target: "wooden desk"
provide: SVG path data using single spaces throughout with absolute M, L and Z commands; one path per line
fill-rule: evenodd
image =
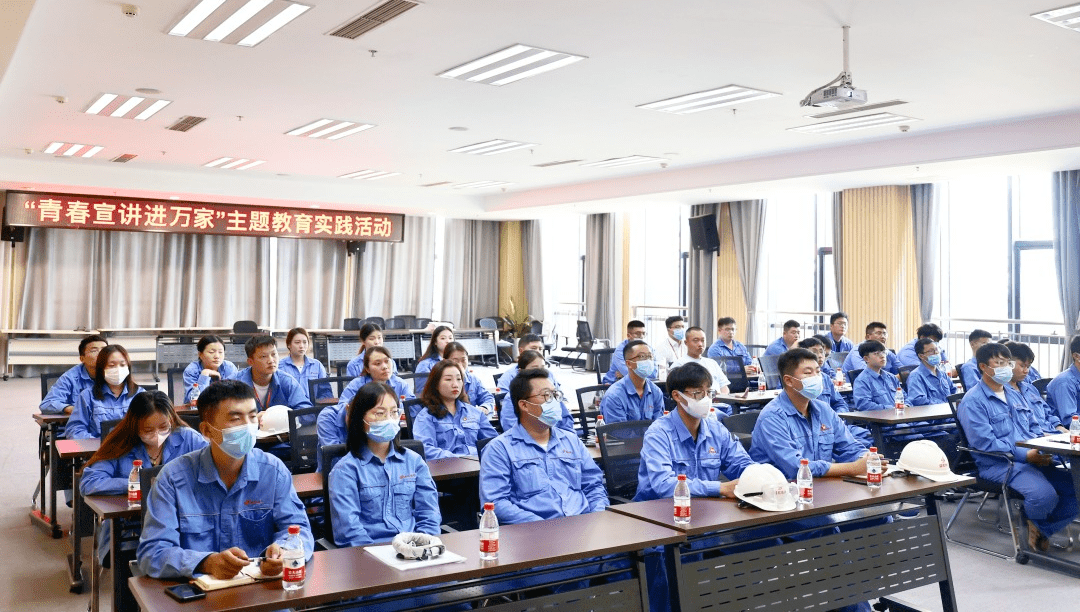
M 902 415 L 898 415 L 894 409 L 843 412 L 837 415 L 849 422 L 864 424 L 870 429 L 876 446 L 883 455 L 890 456 L 899 453 L 885 453 L 886 443 L 884 436 L 884 431 L 886 427 L 920 422 L 941 420 L 953 418 L 952 411 L 948 404 L 935 404 L 924 406 L 908 406 Z
M 718 394 L 714 399 L 715 402 L 728 404 L 733 407 L 732 414 L 737 414 L 746 408 L 765 405 L 777 397 L 781 391 L 779 390 L 768 390 L 764 391 L 750 391 L 744 398 L 743 393 L 731 394 Z
M 40 496 L 40 504 L 31 509 L 30 516 L 31 522 L 44 530 L 55 539 L 62 538 L 63 531 L 57 520 L 56 490 L 58 463 L 55 456 L 55 444 L 59 435 L 59 428 L 67 423 L 69 414 L 45 414 L 37 413 L 32 417 L 39 426 L 39 459 L 40 467 L 38 491 Z
M 686 544 L 664 550 L 672 591 L 672 609 L 695 610 L 705 606 L 719 611 L 755 609 L 788 610 L 818 605 L 823 609 L 835 608 L 937 582 L 945 611 L 957 610 L 943 531 L 933 493 L 947 488 L 974 484 L 971 478 L 952 483 L 938 483 L 912 476 L 903 478 L 885 478 L 881 490 L 873 491 L 866 486 L 828 478 L 815 479 L 815 504 L 784 512 L 768 512 L 754 508 L 740 509 L 735 500 L 698 498 L 692 501 L 692 520 L 689 526 L 674 525 L 671 498 L 612 506 L 607 511 L 683 531 L 689 537 Z M 883 512 L 902 499 L 923 498 L 928 516 L 885 524 L 860 525 L 868 511 Z M 862 510 L 858 518 L 837 517 L 846 529 L 837 535 L 817 522 L 805 523 L 806 518 Z M 780 533 L 800 533 L 795 542 L 775 544 Z
M 228 611 L 258 612 L 331 603 L 362 596 L 372 596 L 441 584 L 428 592 L 445 606 L 519 591 L 523 582 L 531 588 L 570 578 L 568 572 L 613 563 L 614 559 L 597 560 L 598 555 L 628 556 L 647 547 L 678 543 L 685 538 L 678 531 L 612 513 L 597 513 L 502 527 L 500 531 L 500 549 L 498 561 L 481 561 L 478 553 L 479 531 L 456 532 L 440 536 L 449 551 L 466 557 L 465 562 L 407 571 L 390 568 L 359 547 L 314 552 L 304 589 L 287 596 L 278 582 L 267 582 L 211 592 L 203 599 L 181 605 L 166 595 L 163 589 L 171 583 L 144 577 L 130 579 L 131 588 L 143 612 L 207 612 Z M 646 604 L 641 599 L 640 581 L 644 578 L 638 563 L 620 572 L 634 572 L 634 578 L 559 595 L 543 596 L 557 602 L 583 600 L 585 594 L 627 600 L 626 610 L 635 610 Z M 411 592 L 384 599 L 390 609 L 408 609 L 408 602 L 423 593 Z M 551 569 L 551 564 L 570 563 L 565 569 Z M 587 601 L 581 601 L 575 609 L 589 608 Z
M 1047 454 L 1068 457 L 1070 465 L 1070 471 L 1076 493 L 1080 498 L 1080 450 L 1073 450 L 1069 444 L 1069 433 L 1060 433 L 1016 443 L 1017 446 L 1035 449 Z M 1066 560 L 1035 550 L 1028 551 L 1029 556 L 1045 561 L 1061 570 L 1074 576 L 1080 576 L 1080 564 Z

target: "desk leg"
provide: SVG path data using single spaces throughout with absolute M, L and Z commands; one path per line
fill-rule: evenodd
M 57 425 L 51 423 L 50 428 L 49 475 L 49 513 L 50 511 L 49 519 L 52 525 L 52 536 L 55 540 L 61 538 L 63 534 L 57 518 L 57 473 L 59 462 L 58 452 L 56 448 L 56 444 L 58 429 Z
M 34 504 L 29 515 L 32 523 L 40 527 L 55 539 L 62 537 L 62 531 L 56 521 L 55 496 L 55 483 L 52 479 L 53 454 L 53 442 L 56 438 L 57 427 L 54 423 L 40 428 L 39 441 L 39 458 L 40 468 L 38 490 L 34 498 Z M 52 503 L 50 516 L 50 498 Z
M 100 517 L 95 514 L 94 525 L 95 523 L 94 536 L 94 542 L 92 548 L 92 557 L 90 583 L 91 583 L 91 591 L 90 612 L 99 612 L 100 569 L 99 556 L 97 534 L 100 533 L 102 521 Z M 114 604 L 114 611 L 116 609 Z
M 82 531 L 79 516 L 82 503 L 82 495 L 78 480 L 78 471 L 80 463 L 77 459 L 73 464 L 72 473 L 73 481 L 73 506 L 72 523 L 70 529 L 70 536 L 72 540 L 72 552 L 69 556 L 69 578 L 70 582 L 69 591 L 73 593 L 82 593 L 84 582 L 81 552 Z
M 679 549 L 680 544 L 671 544 L 663 547 L 663 563 L 667 577 L 668 587 L 668 592 L 671 602 L 671 610 L 681 610 L 680 601 L 686 598 L 688 593 L 684 586 L 682 579 L 683 573 L 681 570 L 681 561 Z M 647 582 L 647 576 L 642 579 Z M 648 606 L 648 599 L 645 604 Z
M 956 612 L 957 606 L 954 589 L 953 588 L 951 570 L 946 543 L 946 539 L 944 531 L 944 524 L 937 505 L 937 501 L 933 494 L 924 496 L 926 506 L 927 514 L 938 518 L 939 534 L 942 548 L 943 560 L 945 569 L 946 579 L 938 583 L 942 604 L 943 612 Z M 876 429 L 880 431 L 880 427 Z

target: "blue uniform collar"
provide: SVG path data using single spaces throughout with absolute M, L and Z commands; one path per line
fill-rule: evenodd
M 616 386 L 620 386 L 622 390 L 628 397 L 635 398 L 639 397 L 629 374 L 613 384 L 609 391 Z M 650 380 L 646 378 L 643 387 L 643 391 L 640 397 L 644 398 L 651 394 L 653 388 L 660 389 Z
M 782 410 L 785 415 L 792 416 L 802 419 L 806 419 L 798 410 L 788 396 L 786 391 L 782 390 L 770 404 L 777 403 L 778 410 Z M 809 413 L 814 421 L 821 421 L 820 408 L 816 405 L 819 400 L 810 400 L 808 406 Z
M 201 483 L 209 484 L 217 482 L 224 486 L 216 465 L 213 460 L 211 450 L 214 442 L 210 442 L 207 446 L 199 451 L 197 480 Z M 254 452 L 262 452 L 254 448 L 245 458 L 236 481 L 233 486 L 245 486 L 249 481 L 258 480 L 258 471 L 251 460 Z
M 551 428 L 551 432 L 546 451 L 542 447 L 524 428 L 519 422 L 506 433 L 514 443 L 525 444 L 529 444 L 546 453 L 550 453 L 562 444 L 562 430 L 557 426 Z
M 385 462 L 375 455 L 366 445 L 361 448 L 361 453 L 360 460 L 361 464 L 367 464 L 376 463 L 383 465 L 391 461 L 404 462 L 404 457 L 403 453 L 398 451 L 392 442 Z

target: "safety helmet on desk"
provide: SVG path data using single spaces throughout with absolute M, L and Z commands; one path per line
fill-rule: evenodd
M 963 477 L 953 473 L 949 468 L 948 458 L 938 445 L 928 440 L 917 440 L 908 443 L 901 452 L 899 459 L 891 471 L 902 470 L 922 476 L 936 482 L 952 482 L 962 479 Z
M 751 464 L 744 470 L 737 483 L 734 492 L 738 498 L 763 510 L 776 511 L 793 510 L 796 506 L 797 487 L 794 483 L 790 483 L 777 468 L 769 464 Z
M 282 405 L 275 405 L 267 409 L 263 414 L 261 421 L 260 431 L 264 433 L 273 435 L 277 434 L 288 433 L 289 429 L 289 407 Z

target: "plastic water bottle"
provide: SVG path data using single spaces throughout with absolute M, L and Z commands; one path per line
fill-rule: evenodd
M 901 416 L 904 414 L 906 406 L 904 394 L 902 388 L 898 386 L 894 394 L 894 402 L 896 414 L 897 416 Z
M 866 462 L 867 470 L 867 484 L 869 488 L 875 490 L 880 489 L 882 482 L 882 467 L 880 457 L 877 453 L 877 447 L 870 447 Z
M 757 388 L 759 392 L 767 390 L 767 384 L 766 377 L 763 372 L 759 369 L 758 379 L 757 384 Z
M 797 473 L 798 502 L 801 504 L 813 504 L 813 478 L 808 459 L 804 458 L 800 460 L 800 466 Z
M 676 524 L 685 525 L 690 523 L 691 515 L 691 503 L 689 487 L 684 474 L 680 474 L 674 489 L 674 520 Z
M 198 384 L 199 383 L 195 383 L 192 388 L 191 394 L 189 402 L 189 407 L 192 409 L 197 409 L 197 402 L 198 398 L 201 393 L 201 390 Z
M 834 376 L 834 384 L 838 389 L 843 387 L 845 383 L 844 373 L 841 368 L 836 368 Z
M 129 509 L 140 508 L 142 499 L 140 475 L 142 466 L 142 460 L 134 460 L 132 469 L 129 474 L 128 488 L 127 492 Z
M 303 541 L 300 536 L 300 526 L 291 524 L 288 528 L 288 535 L 282 546 L 282 560 L 283 564 L 282 583 L 283 589 L 287 591 L 295 591 L 300 589 L 304 586 L 306 578 L 305 564 L 306 556 Z
M 1070 444 L 1072 450 L 1080 450 L 1080 416 L 1074 415 L 1072 418 L 1069 430 Z M 1072 460 L 1080 460 L 1080 459 L 1075 458 Z
M 718 417 L 716 408 L 712 407 L 709 412 L 707 418 L 714 421 L 718 421 Z
M 479 524 L 480 536 L 480 558 L 483 560 L 495 560 L 498 558 L 499 546 L 499 523 L 494 511 L 494 504 L 491 502 L 486 502 L 483 507 L 484 511 Z

